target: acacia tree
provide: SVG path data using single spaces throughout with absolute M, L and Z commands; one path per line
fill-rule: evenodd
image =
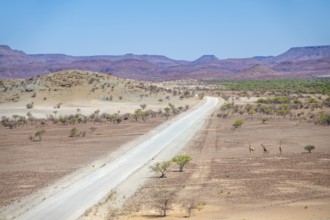
M 310 154 L 312 150 L 315 150 L 315 146 L 313 145 L 307 145 L 303 148 L 306 150 L 307 150 Z
M 94 110 L 94 114 L 96 117 L 97 119 L 99 117 L 100 111 L 98 108 L 95 112 Z
M 199 208 L 199 206 L 195 199 L 191 198 L 190 199 L 186 199 L 188 200 L 186 201 L 182 204 L 182 207 L 186 210 L 188 215 L 187 217 L 190 218 L 193 211 L 194 210 Z
M 180 155 L 178 156 L 177 156 L 173 158 L 172 157 L 172 162 L 176 163 L 179 167 L 179 171 L 182 172 L 185 165 L 190 161 L 191 161 L 192 158 L 190 156 L 186 155 Z
M 172 203 L 176 192 L 172 191 L 161 189 L 154 193 L 154 207 L 158 210 L 160 211 L 161 215 L 165 217 L 167 215 L 167 211 L 171 209 Z
M 157 162 L 155 165 L 151 166 L 150 167 L 151 170 L 155 172 L 160 172 L 161 174 L 159 178 L 163 178 L 166 177 L 165 173 L 169 166 L 170 166 L 171 162 L 172 161 L 165 161 L 163 162 Z
M 143 109 L 136 109 L 134 113 L 134 118 L 136 122 L 140 116 L 141 118 L 142 110 Z

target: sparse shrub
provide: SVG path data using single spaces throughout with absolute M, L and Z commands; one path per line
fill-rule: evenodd
M 94 113 L 95 117 L 98 118 L 99 117 L 100 111 L 98 108 L 96 111 L 94 111 L 93 115 Z
M 257 101 L 257 103 L 265 103 L 267 101 L 263 98 L 259 98 Z
M 72 128 L 70 132 L 70 136 L 68 137 L 75 137 L 80 135 L 79 132 L 79 130 L 75 127 L 73 128 Z
M 1 124 L 5 127 L 10 127 L 8 128 L 12 129 L 16 127 L 16 125 L 15 121 L 11 120 L 10 118 L 6 116 L 2 116 L 1 119 Z
M 307 145 L 303 148 L 306 150 L 307 150 L 310 154 L 312 150 L 315 150 L 315 146 L 313 145 Z
M 162 214 L 160 215 L 164 217 L 167 215 L 167 211 L 171 209 L 171 207 L 173 200 L 175 196 L 175 192 L 162 189 L 155 192 L 153 197 L 154 199 L 153 204 L 156 209 Z
M 140 106 L 143 110 L 148 106 L 146 104 L 140 104 Z
M 151 170 L 155 172 L 159 172 L 162 174 L 158 177 L 161 178 L 167 177 L 166 176 L 165 174 L 168 168 L 171 164 L 171 161 L 165 161 L 161 163 L 159 162 L 158 161 L 155 165 L 151 166 L 150 167 Z
M 251 109 L 248 110 L 248 114 L 251 115 L 255 114 L 255 110 L 251 108 Z
M 225 111 L 230 109 L 233 108 L 234 104 L 232 103 L 226 103 L 222 105 L 220 109 L 221 111 Z
M 182 204 L 182 207 L 186 210 L 188 215 L 187 217 L 190 218 L 193 211 L 193 210 L 198 209 L 199 205 L 194 199 L 190 199 L 188 200 Z
M 258 104 L 257 107 L 257 111 L 264 114 L 269 115 L 271 115 L 273 112 L 274 107 L 271 105 L 264 105 Z
M 245 122 L 241 119 L 236 120 L 233 124 L 233 127 L 236 129 L 241 127 L 244 123 Z
M 31 97 L 34 98 L 38 95 L 36 94 L 38 93 L 34 92 Z
M 29 102 L 26 106 L 27 109 L 32 109 L 34 107 L 34 103 L 32 101 L 30 104 Z
M 280 108 L 276 110 L 277 115 L 285 116 L 286 115 L 289 113 L 289 106 L 287 104 L 283 104 L 285 105 L 280 106 Z
M 69 120 L 65 117 L 60 117 L 59 120 L 64 126 L 67 122 Z
M 179 171 L 182 172 L 184 167 L 187 163 L 191 161 L 192 158 L 190 156 L 186 155 L 179 155 L 181 156 L 177 156 L 173 158 L 172 157 L 172 162 L 176 163 L 179 167 Z
M 330 114 L 328 113 L 324 113 L 322 112 L 317 116 L 316 123 L 324 126 L 329 126 L 330 124 Z
M 116 118 L 115 115 L 111 114 L 107 114 L 106 119 L 107 120 L 111 122 L 113 122 L 115 119 Z

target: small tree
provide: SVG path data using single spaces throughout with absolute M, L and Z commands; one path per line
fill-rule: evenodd
M 43 134 L 47 132 L 43 129 L 39 129 L 34 135 L 35 137 L 39 137 L 39 141 L 41 141 Z
M 94 113 L 94 114 L 96 117 L 97 119 L 99 117 L 100 111 L 98 108 Z
M 60 117 L 59 120 L 64 126 L 67 122 L 69 120 L 65 117 Z
M 188 215 L 187 217 L 190 218 L 193 211 L 194 210 L 199 208 L 199 204 L 197 203 L 195 199 L 188 199 L 187 201 L 182 204 L 182 207 L 186 210 Z
M 182 172 L 184 167 L 192 158 L 190 156 L 186 155 L 181 155 L 174 157 L 172 160 L 172 162 L 176 163 L 179 167 L 179 171 Z
M 306 150 L 307 150 L 310 154 L 312 150 L 315 150 L 315 146 L 313 145 L 307 145 L 303 148 Z
M 148 106 L 146 104 L 140 104 L 140 106 L 143 110 Z
M 171 209 L 172 204 L 175 194 L 175 192 L 162 189 L 163 190 L 158 190 L 158 191 L 154 193 L 154 207 L 158 210 L 160 211 L 161 215 L 165 217 L 167 215 L 167 211 Z
M 141 118 L 142 110 L 140 109 L 136 109 L 133 116 L 134 116 L 135 121 L 137 121 L 140 116 Z
M 155 165 L 151 166 L 150 167 L 151 170 L 155 172 L 160 172 L 161 174 L 159 178 L 163 178 L 166 177 L 165 173 L 169 166 L 170 166 L 171 162 L 172 161 L 165 161 L 161 163 L 159 162 L 158 161 Z
M 30 111 L 26 113 L 26 114 L 28 118 L 29 119 L 33 117 L 32 113 Z
M 233 124 L 233 127 L 236 129 L 242 126 L 243 123 L 244 125 L 244 121 L 241 119 L 236 120 Z

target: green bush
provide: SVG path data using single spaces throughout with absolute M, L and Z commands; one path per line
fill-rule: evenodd
M 233 127 L 236 129 L 240 127 L 244 124 L 244 121 L 241 119 L 236 120 L 233 124 Z
M 186 155 L 181 155 L 174 157 L 172 160 L 172 162 L 176 163 L 179 167 L 179 171 L 182 172 L 184 167 L 192 158 L 190 156 Z

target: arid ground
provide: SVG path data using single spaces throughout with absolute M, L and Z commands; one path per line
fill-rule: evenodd
M 122 197 L 127 201 L 123 208 L 106 208 L 106 213 L 97 214 L 98 206 L 91 212 L 86 212 L 82 219 L 151 219 L 160 217 L 163 191 L 170 194 L 166 219 L 181 219 L 189 216 L 190 209 L 190 219 L 222 219 L 243 220 L 286 219 L 321 220 L 330 219 L 330 147 L 329 126 L 321 125 L 329 116 L 329 97 L 325 95 L 294 94 L 288 97 L 282 94 L 264 93 L 265 99 L 259 100 L 260 94 L 214 91 L 208 88 L 204 91 L 199 90 L 183 81 L 153 84 L 87 72 L 71 71 L 56 73 L 25 80 L 3 81 L 1 87 L 0 112 L 2 125 L 0 127 L 0 207 L 10 206 L 35 194 L 39 191 L 48 187 L 54 187 L 54 182 L 64 179 L 54 191 L 58 190 L 78 178 L 70 175 L 85 168 L 90 172 L 101 167 L 108 161 L 122 153 L 121 147 L 152 130 L 173 116 L 199 103 L 201 98 L 205 95 L 221 96 L 228 102 L 213 113 L 204 127 L 182 153 L 191 156 L 192 160 L 181 173 L 173 163 L 167 173 L 167 178 L 158 178 L 158 174 L 149 172 L 148 181 L 131 198 Z M 40 142 L 35 132 L 41 129 L 46 131 Z M 310 144 L 317 148 L 309 153 L 303 148 Z M 237 119 L 242 119 L 244 123 L 234 128 Z M 33 109 L 26 108 L 28 103 L 34 103 Z M 77 129 L 72 137 L 70 137 L 73 128 Z M 115 194 L 108 202 L 117 199 Z M 129 117 L 124 120 L 126 113 L 130 113 Z M 264 153 L 262 145 L 269 151 Z M 249 153 L 249 146 L 255 149 Z M 241 97 L 250 95 L 259 97 Z
M 181 219 L 188 216 L 188 206 L 193 207 L 190 219 L 233 219 L 237 220 L 276 219 L 330 219 L 329 205 L 330 201 L 330 167 L 329 128 L 295 120 L 291 120 L 280 117 L 274 117 L 263 124 L 259 117 L 241 116 L 245 121 L 241 128 L 233 129 L 232 125 L 237 116 L 233 116 L 225 119 L 217 117 L 216 111 L 208 122 L 207 126 L 182 154 L 190 155 L 192 159 L 182 173 L 177 172 L 177 168 L 174 164 L 167 173 L 167 178 L 157 178 L 157 174 L 150 176 L 148 183 L 139 190 L 129 201 L 118 219 L 151 219 L 159 217 L 159 198 L 156 191 L 163 190 L 176 193 L 174 198 L 170 201 L 171 205 L 167 213 L 166 219 Z M 309 154 L 303 147 L 308 144 L 313 144 L 317 148 Z M 264 154 L 261 144 L 265 145 L 270 152 Z M 249 153 L 249 144 L 256 149 L 254 153 Z M 282 145 L 282 153 L 279 152 L 280 141 Z
M 29 194 L 36 190 L 46 186 L 61 177 L 83 166 L 112 152 L 125 143 L 142 135 L 166 120 L 166 118 L 151 118 L 145 122 L 125 121 L 119 124 L 107 123 L 108 124 L 91 123 L 76 125 L 49 125 L 45 126 L 46 132 L 43 136 L 41 141 L 33 141 L 29 140 L 29 135 L 33 134 L 36 130 L 35 126 L 26 126 L 14 129 L 3 128 L 1 125 L 0 130 L 1 143 L 0 147 L 1 151 L 0 157 L 1 169 L 0 173 L 1 191 L 0 202 L 1 206 L 7 205 L 11 202 Z M 86 137 L 69 137 L 70 131 L 74 127 L 81 131 L 86 131 Z M 91 130 L 92 127 L 97 129 L 94 131 Z
M 150 83 L 123 79 L 106 75 L 82 71 L 66 71 L 23 80 L 7 80 L 1 82 L 0 114 L 1 118 L 0 133 L 0 207 L 4 207 L 53 183 L 57 180 L 83 167 L 90 166 L 91 170 L 98 168 L 108 161 L 99 160 L 114 152 L 118 153 L 123 145 L 147 133 L 174 115 L 170 112 L 166 117 L 164 109 L 171 103 L 176 106 L 183 105 L 185 110 L 189 104 L 190 108 L 200 101 L 196 98 L 182 98 L 172 95 L 171 85 L 165 85 L 169 90 L 149 84 Z M 46 130 L 40 142 L 35 134 L 38 130 Z M 34 102 L 33 108 L 28 109 L 25 104 Z M 77 129 L 74 137 L 69 137 L 73 128 Z M 138 108 L 142 111 L 138 113 L 137 119 L 133 115 Z M 97 117 L 91 118 L 95 114 L 95 110 L 99 112 Z M 121 118 L 121 123 L 116 122 L 115 118 Z M 127 121 L 122 118 L 129 114 Z M 144 103 L 145 111 L 141 110 Z M 66 122 L 59 120 L 65 118 Z M 60 103 L 60 107 L 56 106 Z

